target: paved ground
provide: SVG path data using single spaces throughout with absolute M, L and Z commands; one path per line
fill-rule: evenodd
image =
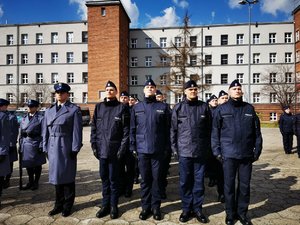
M 169 181 L 169 185 L 167 191 L 168 199 L 162 203 L 163 220 L 158 222 L 151 218 L 146 221 L 140 221 L 138 217 L 140 210 L 139 185 L 135 185 L 132 198 L 127 199 L 123 197 L 120 198 L 120 218 L 116 220 L 110 220 L 109 215 L 103 219 L 94 218 L 101 201 L 101 185 L 98 172 L 98 162 L 93 156 L 88 145 L 89 137 L 89 127 L 84 127 L 84 146 L 79 155 L 77 179 L 76 181 L 77 193 L 73 213 L 70 217 L 65 218 L 60 215 L 52 217 L 47 216 L 48 211 L 52 209 L 54 196 L 54 187 L 47 183 L 48 176 L 47 171 L 47 165 L 44 166 L 39 190 L 33 191 L 18 191 L 18 166 L 16 162 L 10 189 L 4 190 L 2 201 L 2 207 L 0 211 L 0 224 L 12 225 L 17 224 L 39 225 L 54 224 L 63 224 L 61 225 L 74 224 L 82 225 L 91 224 L 130 224 L 134 225 L 142 224 L 146 225 L 155 224 L 167 225 L 172 224 L 179 224 L 178 218 L 181 212 L 179 196 L 177 162 L 173 162 L 171 166 Z M 297 154 L 285 155 L 282 150 L 281 137 L 278 129 L 263 129 L 264 147 L 261 159 L 254 164 L 251 191 L 251 202 L 249 214 L 254 224 L 273 225 L 300 225 L 300 159 L 297 158 Z M 217 195 L 215 187 L 211 188 L 207 187 L 204 208 L 204 212 L 209 216 L 210 224 L 224 224 L 225 213 L 223 204 L 216 202 Z M 196 219 L 192 219 L 186 224 L 200 224 Z M 26 176 L 23 183 L 27 182 Z

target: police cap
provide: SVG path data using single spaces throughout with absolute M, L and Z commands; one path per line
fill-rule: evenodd
M 198 87 L 197 83 L 193 80 L 191 80 L 187 81 L 184 85 L 184 89 L 193 88 L 197 87 L 198 89 Z
M 236 79 L 234 80 L 233 80 L 229 87 L 229 89 L 233 87 L 237 87 L 237 86 L 241 87 L 242 86 L 238 80 Z
M 207 99 L 207 103 L 208 103 L 214 99 L 219 99 L 215 96 L 217 95 L 211 95 L 209 99 Z
M 39 102 L 35 100 L 30 100 L 32 99 L 28 100 L 26 104 L 27 104 L 28 107 L 38 107 L 39 106 Z
M 288 105 L 284 106 L 283 105 L 283 110 L 289 109 L 291 107 Z
M 117 90 L 117 88 L 115 84 L 111 81 L 109 80 L 106 84 L 105 88 L 110 87 L 115 88 L 113 89 Z
M 160 90 L 156 90 L 156 95 L 163 95 L 161 91 Z
M 55 92 L 69 92 L 71 88 L 70 87 L 68 84 L 64 83 L 56 83 L 54 86 Z
M 129 97 L 129 95 L 127 91 L 122 91 L 120 94 L 120 96 L 125 96 Z
M 152 79 L 151 78 L 149 79 L 145 82 L 144 87 L 147 86 L 152 86 L 156 87 L 156 85 Z
M 0 98 L 0 106 L 6 105 L 6 106 L 10 104 L 10 102 L 8 100 Z
M 222 97 L 223 96 L 228 95 L 228 93 L 223 90 L 222 89 L 219 93 L 218 98 Z

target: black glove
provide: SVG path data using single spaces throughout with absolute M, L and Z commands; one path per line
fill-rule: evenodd
M 223 164 L 223 160 L 222 155 L 219 155 L 215 158 L 222 164 Z
M 258 160 L 260 158 L 256 155 L 255 154 L 252 158 L 252 162 L 254 162 Z
M 94 156 L 99 160 L 99 158 L 98 154 L 97 149 L 92 149 L 93 151 Z
M 72 151 L 70 153 L 70 158 L 73 160 L 75 160 L 77 157 L 78 152 Z
M 0 163 L 4 161 L 6 157 L 6 155 L 0 155 Z
M 38 149 L 38 153 L 42 154 L 43 152 L 43 148 L 41 147 Z
M 178 161 L 179 157 L 178 158 L 178 154 L 175 150 L 175 152 L 173 152 L 173 156 L 176 161 Z
M 17 151 L 17 147 L 15 146 L 11 146 L 13 147 L 9 147 L 9 151 L 12 152 L 13 152 Z

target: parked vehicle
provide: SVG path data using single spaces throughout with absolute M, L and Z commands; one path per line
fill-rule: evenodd
M 91 118 L 90 115 L 90 111 L 88 107 L 80 107 L 82 115 L 82 124 L 85 125 L 89 125 L 90 123 Z

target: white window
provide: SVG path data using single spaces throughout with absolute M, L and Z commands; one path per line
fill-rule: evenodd
M 13 35 L 7 35 L 7 45 L 13 45 L 14 44 L 14 40 Z
M 10 54 L 8 55 L 7 56 L 7 65 L 12 65 L 13 63 L 13 56 L 14 55 Z
M 152 56 L 146 56 L 145 59 L 145 66 L 147 67 L 151 67 L 152 65 Z
M 51 54 L 51 63 L 53 64 L 58 63 L 58 53 L 56 52 L 52 53 Z
M 22 34 L 21 37 L 21 44 L 24 45 L 28 44 L 28 34 Z
M 82 63 L 88 63 L 88 52 L 82 52 Z
M 43 44 L 43 34 L 41 33 L 37 33 L 36 36 L 36 44 Z
M 237 73 L 237 80 L 240 81 L 238 82 L 242 84 L 243 82 L 244 74 L 242 73 Z
M 253 73 L 253 83 L 260 83 L 260 73 Z
M 278 54 L 274 53 L 270 53 L 269 56 L 269 62 L 272 63 L 276 63 L 276 55 Z
M 26 93 L 21 93 L 21 101 L 22 103 L 26 103 L 28 100 L 28 94 Z
M 205 100 L 208 100 L 212 95 L 212 93 L 205 93 Z
M 67 73 L 67 83 L 74 83 L 74 73 Z
M 146 81 L 150 79 L 152 79 L 152 75 L 145 75 L 145 77 Z
M 6 98 L 10 103 L 14 102 L 14 97 L 13 93 L 8 93 L 6 94 Z
M 292 61 L 292 53 L 288 52 L 290 53 L 285 53 L 285 63 L 291 63 Z
M 175 75 L 175 85 L 181 85 L 183 83 L 183 79 L 182 75 Z
M 285 43 L 292 43 L 292 33 L 288 32 L 290 33 L 285 33 Z
M 66 35 L 66 42 L 69 43 L 73 43 L 74 41 L 74 36 L 73 32 L 67 32 Z
M 87 92 L 83 92 L 82 95 L 82 103 L 88 103 L 88 93 Z
M 87 31 L 83 31 L 82 34 L 82 43 L 87 43 L 88 41 L 88 32 Z
M 59 76 L 58 73 L 52 73 L 51 75 L 52 79 L 52 83 L 58 83 L 58 82 L 59 78 L 58 80 Z
M 74 103 L 74 93 L 73 92 L 69 92 L 69 101 L 73 103 Z
M 260 93 L 253 93 L 253 103 L 260 103 Z
M 221 35 L 221 45 L 228 45 L 228 35 Z
M 254 35 L 253 33 L 253 44 L 259 44 L 260 42 L 260 34 L 259 33 L 255 33 Z
M 36 83 L 39 84 L 43 84 L 43 73 L 36 73 Z
M 290 72 L 286 72 L 285 75 L 285 82 L 288 83 L 292 83 L 293 81 L 292 77 L 292 73 Z
M 103 7 L 101 9 L 101 16 L 104 16 L 102 17 L 106 16 L 106 9 L 107 8 Z
M 151 48 L 152 46 L 152 39 L 150 38 L 145 38 L 146 49 L 147 48 Z
M 196 66 L 197 64 L 197 56 L 195 55 L 190 55 L 190 66 Z
M 239 45 L 244 44 L 244 34 L 237 34 L 237 45 Z
M 275 112 L 271 112 L 270 115 L 270 121 L 277 121 L 277 113 Z
M 182 42 L 181 37 L 175 37 L 175 46 L 177 47 L 181 47 L 181 40 Z
M 161 57 L 160 58 L 160 62 L 161 66 L 167 66 L 167 57 L 163 56 Z
M 55 93 L 51 93 L 51 97 L 52 103 L 55 103 L 56 102 Z
M 83 72 L 82 75 L 82 83 L 88 83 L 88 73 L 87 72 Z
M 74 61 L 74 53 L 72 52 L 67 52 L 67 63 L 73 63 Z
M 137 67 L 138 65 L 138 58 L 136 57 L 131 57 L 131 67 Z
M 228 74 L 221 74 L 221 84 L 228 84 Z
M 138 83 L 138 76 L 134 75 L 132 75 L 131 78 L 131 85 L 137 85 Z
M 28 64 L 28 55 L 26 54 L 21 54 L 21 64 Z
M 260 63 L 260 53 L 254 53 L 253 56 L 253 64 L 257 64 Z
M 160 84 L 162 85 L 166 85 L 167 81 L 166 83 L 167 75 L 161 75 L 160 78 Z
M 212 74 L 205 74 L 205 84 L 212 84 Z
M 295 36 L 296 36 L 295 40 L 296 38 L 296 42 L 298 42 L 300 38 L 300 34 L 299 30 L 297 30 Z
M 270 73 L 270 83 L 276 83 L 276 73 Z
M 298 49 L 296 52 L 296 62 L 299 62 L 300 60 L 300 51 Z
M 228 54 L 221 54 L 221 65 L 223 65 L 228 64 Z
M 269 33 L 269 43 L 271 44 L 272 43 L 276 43 L 276 33 Z
M 197 36 L 190 36 L 190 47 L 197 47 Z
M 28 84 L 28 74 L 21 74 L 21 84 Z
M 41 53 L 37 53 L 36 56 L 36 63 L 38 64 L 42 64 L 43 62 L 43 54 Z
M 212 44 L 212 36 L 205 36 L 205 46 L 211 46 Z
M 181 56 L 180 55 L 176 55 L 175 58 L 175 65 L 178 65 L 176 66 L 181 65 Z
M 166 37 L 162 37 L 161 39 L 160 37 L 160 47 L 163 48 L 167 47 L 167 38 Z
M 36 95 L 36 99 L 41 103 L 43 103 L 43 93 L 41 92 L 37 92 Z
M 132 38 L 131 41 L 131 48 L 137 48 L 137 39 L 136 38 Z
M 244 54 L 237 54 L 237 64 L 243 64 L 244 62 Z
M 175 103 L 177 103 L 181 102 L 183 96 L 182 93 L 176 93 L 175 96 Z
M 278 101 L 277 102 L 277 97 L 276 93 L 270 93 L 270 103 L 277 103 Z
M 51 35 L 51 42 L 52 44 L 57 43 L 58 43 L 58 33 L 56 32 L 52 32 Z
M 6 77 L 6 84 L 12 84 L 13 82 L 13 74 L 7 74 Z

